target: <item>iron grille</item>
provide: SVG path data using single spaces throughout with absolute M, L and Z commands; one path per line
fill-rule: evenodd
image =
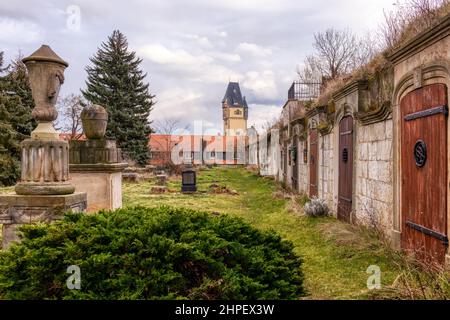
M 321 82 L 306 82 L 294 81 L 291 86 L 288 92 L 288 100 L 294 100 L 307 101 L 316 99 L 319 95 L 321 90 L 322 84 Z

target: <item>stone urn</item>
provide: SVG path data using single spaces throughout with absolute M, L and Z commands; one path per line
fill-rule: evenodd
M 108 119 L 108 114 L 105 108 L 99 105 L 92 105 L 84 108 L 81 114 L 81 117 L 84 133 L 88 139 L 98 140 L 104 138 L 106 131 Z
M 58 140 L 59 136 L 51 123 L 57 119 L 58 113 L 55 106 L 61 85 L 64 83 L 64 71 L 69 64 L 63 60 L 47 45 L 43 45 L 30 56 L 22 60 L 26 66 L 28 71 L 33 98 L 35 105 L 32 115 L 38 124 L 36 129 L 31 134 L 32 138 L 44 140 Z

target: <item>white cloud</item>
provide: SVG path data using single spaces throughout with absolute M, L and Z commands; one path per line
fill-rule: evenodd
M 228 0 L 222 1 L 200 0 L 196 0 L 207 5 L 221 8 L 229 10 L 241 11 L 243 10 L 255 12 L 276 12 L 289 10 L 293 6 L 298 3 L 287 0 L 263 0 L 265 1 L 257 0 Z
M 271 48 L 264 47 L 253 43 L 243 42 L 238 45 L 237 49 L 238 51 L 250 54 L 256 57 L 266 57 L 272 55 L 273 52 Z
M 225 31 L 219 31 L 218 30 L 217 35 L 222 38 L 226 38 L 228 35 L 229 34 Z
M 213 54 L 203 53 L 195 55 L 195 54 L 182 49 L 170 49 L 160 44 L 149 44 L 138 48 L 138 53 L 142 56 L 157 64 L 164 65 L 166 71 L 171 71 L 188 78 L 193 81 L 205 81 L 213 83 L 225 83 L 229 78 L 238 79 L 242 76 L 237 72 L 217 62 Z M 222 60 L 225 57 L 230 59 L 230 56 L 225 56 L 221 55 Z
M 194 120 L 199 120 L 194 118 L 196 114 L 201 114 L 202 110 L 199 100 L 203 97 L 203 94 L 188 88 L 175 87 L 158 94 L 156 107 L 152 113 L 152 118 L 155 120 L 160 120 L 168 118 L 182 119 L 184 121 L 188 120 L 192 115 Z
M 241 58 L 239 54 L 228 53 L 222 52 L 213 52 L 209 53 L 210 56 L 217 59 L 226 61 L 231 62 L 240 62 L 241 60 Z
M 12 19 L 7 17 L 0 17 L 0 41 L 8 43 L 29 43 L 34 42 L 41 38 L 43 32 L 39 26 L 29 21 Z
M 154 62 L 159 64 L 163 64 L 175 66 L 188 66 L 200 60 L 202 64 L 203 63 L 210 63 L 212 59 L 211 59 L 206 56 L 195 56 L 191 54 L 185 50 L 181 49 L 170 49 L 160 44 L 149 44 L 138 48 L 139 53 L 148 59 Z
M 248 126 L 254 126 L 258 132 L 261 132 L 264 127 L 269 123 L 275 119 L 278 118 L 281 112 L 281 106 L 272 105 L 252 104 L 249 107 L 249 113 Z
M 207 48 L 212 48 L 213 46 L 213 45 L 207 37 L 193 34 L 185 34 L 184 37 L 188 38 L 186 39 L 191 39 L 195 41 L 199 46 Z
M 251 91 L 253 95 L 261 99 L 266 99 L 273 100 L 278 98 L 278 92 L 275 78 L 275 74 L 270 70 L 266 70 L 261 72 L 255 71 L 251 71 L 246 73 L 243 81 L 242 82 L 243 87 Z

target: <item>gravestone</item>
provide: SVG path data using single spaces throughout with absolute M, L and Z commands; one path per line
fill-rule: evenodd
M 167 191 L 167 175 L 162 173 L 161 173 L 156 176 L 156 185 L 151 187 L 151 188 L 150 192 L 153 194 L 159 194 L 166 193 Z
M 20 225 L 38 222 L 50 222 L 61 217 L 64 212 L 69 211 L 79 212 L 85 211 L 87 203 L 85 193 L 75 193 L 75 188 L 70 179 L 69 170 L 69 146 L 67 142 L 59 139 L 59 135 L 53 127 L 53 123 L 57 118 L 58 114 L 55 105 L 60 88 L 64 81 L 64 71 L 68 64 L 53 52 L 49 46 L 43 45 L 30 56 L 22 59 L 28 71 L 33 99 L 36 104 L 31 114 L 38 124 L 35 130 L 31 134 L 31 138 L 24 140 L 21 144 L 22 155 L 21 160 L 21 180 L 15 187 L 15 193 L 0 195 L 0 221 L 3 225 L 3 238 L 2 247 L 7 248 L 11 242 L 19 240 L 15 229 Z
M 108 116 L 107 111 L 102 106 L 92 105 L 83 109 L 81 116 L 83 128 L 87 140 L 81 141 L 74 140 L 70 142 L 70 171 L 76 191 L 87 192 L 87 212 L 95 212 L 103 209 L 110 210 L 116 209 L 122 207 L 122 175 L 123 171 L 128 165 L 122 162 L 121 153 L 120 149 L 116 147 L 116 141 L 105 139 Z

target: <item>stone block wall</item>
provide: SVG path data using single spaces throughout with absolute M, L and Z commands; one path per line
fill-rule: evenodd
M 330 208 L 334 208 L 334 177 L 335 171 L 333 159 L 333 149 L 334 151 L 333 134 L 328 134 L 326 135 L 319 135 L 319 170 L 318 174 L 319 184 L 318 188 L 319 193 L 319 197 L 327 201 Z
M 393 195 L 393 121 L 390 119 L 385 121 L 365 126 L 358 126 L 356 139 L 355 166 L 356 171 L 355 196 L 355 214 L 357 222 L 372 225 L 375 223 L 387 231 L 392 225 Z
M 298 187 L 299 193 L 301 193 L 308 194 L 309 188 L 309 168 L 308 163 L 304 163 L 304 155 L 305 143 L 308 143 L 304 141 L 299 141 L 297 151 L 298 149 L 298 182 L 299 186 Z

